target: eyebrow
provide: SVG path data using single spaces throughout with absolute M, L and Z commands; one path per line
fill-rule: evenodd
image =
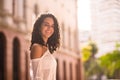
M 43 23 L 45 23 L 49 24 L 49 23 L 44 21 Z M 56 24 L 51 24 L 54 25 Z

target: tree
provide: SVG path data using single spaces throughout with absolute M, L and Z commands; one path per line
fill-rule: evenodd
M 120 79 L 120 75 L 119 77 L 120 73 L 120 52 L 119 47 L 120 49 L 120 44 L 117 43 L 116 45 L 116 49 L 111 52 L 107 53 L 106 54 L 106 55 L 101 56 L 99 59 L 99 63 L 104 72 L 105 75 L 110 79 Z
M 91 41 L 86 45 L 86 46 L 82 48 L 82 52 L 83 56 L 84 66 L 85 76 L 86 80 L 89 80 L 91 76 L 95 75 L 99 78 L 99 75 L 101 75 L 101 69 L 98 64 L 96 60 L 95 55 L 97 53 L 98 49 L 95 43 Z M 99 80 L 100 80 L 101 79 L 99 79 Z
M 88 59 L 89 61 L 89 58 L 95 58 L 95 54 L 97 53 L 98 49 L 95 43 L 91 41 L 89 41 L 87 45 L 82 48 L 82 55 L 83 57 L 82 58 L 85 63 Z

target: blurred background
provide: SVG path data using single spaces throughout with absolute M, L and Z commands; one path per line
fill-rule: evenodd
M 119 39 L 120 33 L 120 1 L 118 0 L 46 0 L 48 1 L 42 0 L 0 0 L 0 80 L 31 80 L 32 75 L 31 73 L 30 58 L 29 53 L 30 53 L 29 49 L 31 42 L 30 43 L 31 38 L 31 34 L 35 20 L 43 13 L 51 13 L 57 17 L 59 23 L 61 39 L 61 45 L 60 49 L 56 51 L 53 55 L 54 55 L 57 61 L 57 69 L 56 80 L 107 80 L 111 79 L 114 80 L 119 80 L 120 78 L 120 37 Z

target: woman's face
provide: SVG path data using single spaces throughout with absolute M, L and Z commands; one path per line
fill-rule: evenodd
M 48 39 L 54 32 L 54 23 L 53 18 L 49 17 L 47 17 L 47 19 L 46 17 L 41 25 L 41 30 L 42 38 L 44 39 Z

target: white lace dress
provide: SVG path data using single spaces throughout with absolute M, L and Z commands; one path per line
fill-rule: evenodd
M 34 59 L 31 60 L 33 73 L 33 80 L 56 80 L 56 70 L 57 64 L 55 58 L 53 56 L 49 51 L 50 50 L 47 50 L 42 57 Z

